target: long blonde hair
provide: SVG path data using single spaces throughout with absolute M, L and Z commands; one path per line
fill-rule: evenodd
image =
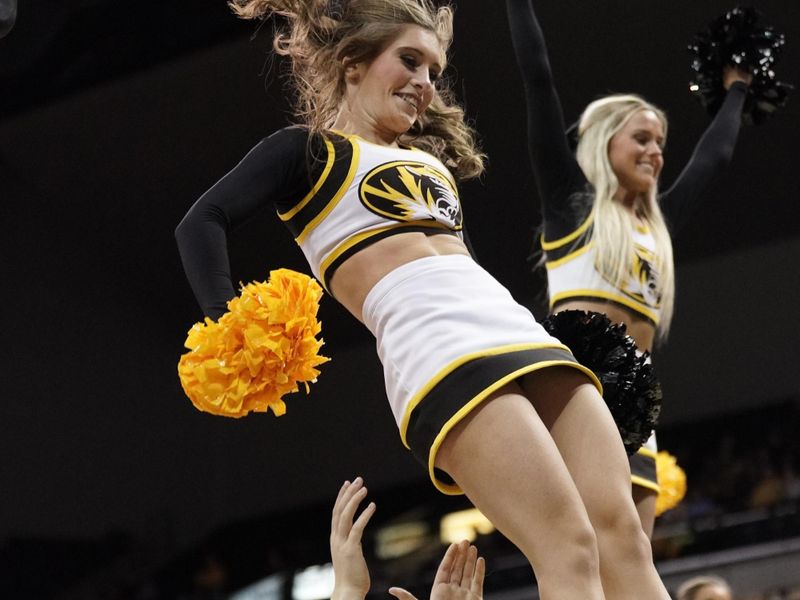
M 596 251 L 597 269 L 617 285 L 625 282 L 634 259 L 634 244 L 629 213 L 622 204 L 614 199 L 619 189 L 619 181 L 612 168 L 608 154 L 610 141 L 635 114 L 643 110 L 653 111 L 661 122 L 666 137 L 667 119 L 663 112 L 637 95 L 611 95 L 592 102 L 583 112 L 578 127 L 577 161 L 593 188 L 594 200 L 591 213 L 592 223 L 592 238 Z M 654 265 L 658 274 L 659 293 L 661 298 L 661 316 L 658 328 L 658 337 L 663 340 L 668 332 L 673 313 L 675 286 L 672 242 L 662 213 L 657 200 L 658 192 L 655 185 L 637 207 L 638 214 L 647 224 L 655 240 L 657 250 Z
M 448 6 L 435 7 L 431 0 L 230 0 L 229 5 L 238 16 L 247 19 L 264 19 L 274 14 L 284 17 L 289 23 L 275 35 L 274 46 L 276 53 L 291 58 L 291 82 L 296 93 L 295 116 L 314 133 L 332 128 L 345 92 L 344 74 L 347 64 L 373 60 L 408 25 L 417 25 L 435 33 L 445 53 L 451 42 L 453 34 L 453 10 Z M 408 133 L 402 136 L 398 142 L 426 150 L 441 159 L 460 180 L 478 176 L 483 172 L 485 155 L 477 148 L 474 131 L 465 121 L 464 111 L 454 100 L 446 80 L 442 78 L 437 81 L 433 100 Z

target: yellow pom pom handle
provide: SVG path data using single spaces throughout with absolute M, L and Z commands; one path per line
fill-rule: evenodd
M 298 384 L 303 383 L 308 393 L 310 382 L 315 382 L 319 372 L 316 367 L 330 359 L 319 354 L 323 341 L 315 337 L 322 331 L 317 315 L 322 289 L 315 280 L 303 274 L 287 269 L 271 271 L 269 282 L 254 282 L 243 286 L 240 295 L 228 302 L 228 311 L 216 322 L 208 318 L 191 327 L 184 346 L 190 351 L 182 355 L 177 367 L 183 389 L 197 409 L 217 415 L 235 417 L 270 410 L 278 417 L 286 412 L 283 395 L 299 390 Z
M 678 465 L 675 457 L 665 451 L 661 451 L 657 453 L 656 462 L 656 467 L 658 482 L 660 490 L 656 500 L 655 515 L 659 516 L 665 512 L 677 506 L 684 497 L 686 492 L 686 475 L 682 468 Z

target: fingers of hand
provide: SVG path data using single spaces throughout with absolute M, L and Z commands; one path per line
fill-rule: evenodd
M 484 579 L 485 577 L 485 561 L 483 557 L 478 557 L 476 562 L 475 569 L 470 588 L 470 591 L 478 596 L 482 596 Z
M 458 585 L 461 584 L 468 552 L 469 542 L 465 540 L 457 544 L 457 552 L 450 573 L 450 583 Z
M 351 483 L 350 481 L 345 481 L 339 491 L 332 512 L 331 531 L 333 532 L 336 528 L 343 507 L 345 503 L 343 499 Z
M 354 516 L 361 502 L 367 496 L 367 489 L 363 486 L 363 482 L 360 478 L 356 478 L 356 480 L 349 486 L 344 498 L 346 502 L 340 516 L 340 529 L 349 533 L 350 529 L 352 528 Z
M 352 483 L 347 482 L 343 485 L 335 505 L 332 523 L 332 532 L 336 532 L 341 535 L 347 535 L 352 527 L 353 517 L 361 501 L 365 496 L 367 492 L 363 485 L 363 480 L 358 476 Z
M 434 579 L 434 585 L 442 583 L 450 583 L 450 573 L 458 552 L 458 544 L 451 543 L 446 552 L 440 564 Z
M 469 545 L 465 553 L 465 560 L 462 578 L 461 581 L 461 586 L 465 588 L 470 588 L 475 570 L 477 558 L 477 549 L 474 545 Z
M 370 519 L 376 510 L 376 506 L 374 502 L 370 502 L 368 506 L 364 509 L 352 526 L 350 533 L 351 541 L 356 541 L 360 542 L 364 530 Z

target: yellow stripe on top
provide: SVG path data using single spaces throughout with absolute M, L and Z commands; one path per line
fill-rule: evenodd
M 319 178 L 309 193 L 296 205 L 285 213 L 278 213 L 279 218 L 283 221 L 288 221 L 307 205 L 318 192 L 326 180 L 331 171 L 335 161 L 335 149 L 333 144 L 326 138 L 323 139 L 327 149 L 327 159 L 325 167 Z
M 359 146 L 353 140 L 348 138 L 348 142 L 352 145 L 352 154 L 350 166 L 347 174 L 336 193 L 331 200 L 320 213 L 309 222 L 302 231 L 295 239 L 298 244 L 302 244 L 305 239 L 321 221 L 323 221 L 339 202 L 349 188 L 354 178 L 358 165 L 360 153 Z
M 544 235 L 542 235 L 541 240 L 542 247 L 544 251 L 554 250 L 576 239 L 586 231 L 593 221 L 593 213 L 590 213 L 581 225 L 571 233 L 555 241 L 549 242 L 544 239 Z
M 589 289 L 576 289 L 556 294 L 550 297 L 550 308 L 552 309 L 558 302 L 572 298 L 578 297 L 583 298 L 598 298 L 612 301 L 623 305 L 643 315 L 649 319 L 655 324 L 658 325 L 660 314 L 646 309 L 640 304 L 623 296 L 605 291 Z
M 595 246 L 593 241 L 588 244 L 571 253 L 568 254 L 561 258 L 551 261 L 546 262 L 545 265 L 546 268 L 551 269 L 559 266 L 587 252 Z

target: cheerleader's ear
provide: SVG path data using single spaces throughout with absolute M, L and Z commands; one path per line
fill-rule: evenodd
M 349 84 L 358 84 L 362 78 L 364 67 L 364 62 L 356 62 L 350 59 L 350 57 L 345 57 L 342 61 L 344 77 L 345 82 Z

